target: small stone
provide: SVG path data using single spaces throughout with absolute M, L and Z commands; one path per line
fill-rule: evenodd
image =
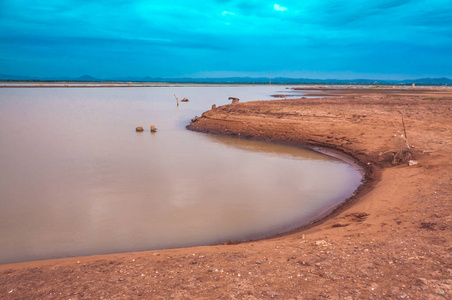
M 136 127 L 136 131 L 139 132 L 143 132 L 144 130 L 142 126 L 138 126 L 140 127 Z
M 409 166 L 413 166 L 418 164 L 418 162 L 414 160 L 411 160 L 408 162 Z
M 157 128 L 153 125 L 150 126 L 150 131 L 153 132 L 157 132 Z
M 320 246 L 326 246 L 329 244 L 324 240 L 318 240 L 320 241 L 316 241 L 315 244 L 315 245 Z

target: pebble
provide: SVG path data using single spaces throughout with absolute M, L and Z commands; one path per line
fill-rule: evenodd
M 410 160 L 408 164 L 410 165 L 408 166 L 413 166 L 418 164 L 418 162 L 414 160 Z
M 315 244 L 318 246 L 326 246 L 329 244 L 324 240 L 318 240 L 320 241 L 316 241 Z

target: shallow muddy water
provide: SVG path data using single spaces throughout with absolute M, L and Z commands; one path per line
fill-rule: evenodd
M 168 87 L 88 88 L 0 88 L 0 263 L 5 263 L 62 257 L 205 245 L 228 241 L 260 238 L 289 230 L 310 222 L 325 213 L 352 194 L 361 182 L 361 174 L 356 168 L 338 159 L 305 149 L 237 139 L 213 136 L 187 131 L 185 127 L 195 115 L 199 115 L 213 104 L 220 105 L 228 103 L 228 96 L 238 97 L 243 101 L 272 99 L 268 96 L 284 90 L 283 86 L 172 86 Z M 177 107 L 173 93 L 180 98 L 187 97 L 190 101 Z M 146 131 L 137 134 L 134 128 L 142 124 Z M 149 132 L 151 123 L 159 129 L 154 135 Z

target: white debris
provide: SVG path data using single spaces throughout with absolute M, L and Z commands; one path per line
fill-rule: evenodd
M 418 164 L 418 162 L 414 160 L 411 160 L 408 162 L 409 166 L 413 166 Z
M 320 246 L 326 246 L 329 244 L 324 240 L 318 240 L 320 241 L 316 241 L 315 244 L 315 245 Z

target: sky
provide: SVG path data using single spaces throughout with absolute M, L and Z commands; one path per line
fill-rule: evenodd
M 132 76 L 171 77 L 222 77 L 235 76 L 357 79 L 407 79 L 429 77 L 452 77 L 452 0 L 347 0 L 276 0 L 272 1 L 258 0 L 159 0 L 0 0 L 0 73 L 37 77 L 76 77 L 86 74 L 103 79 Z

